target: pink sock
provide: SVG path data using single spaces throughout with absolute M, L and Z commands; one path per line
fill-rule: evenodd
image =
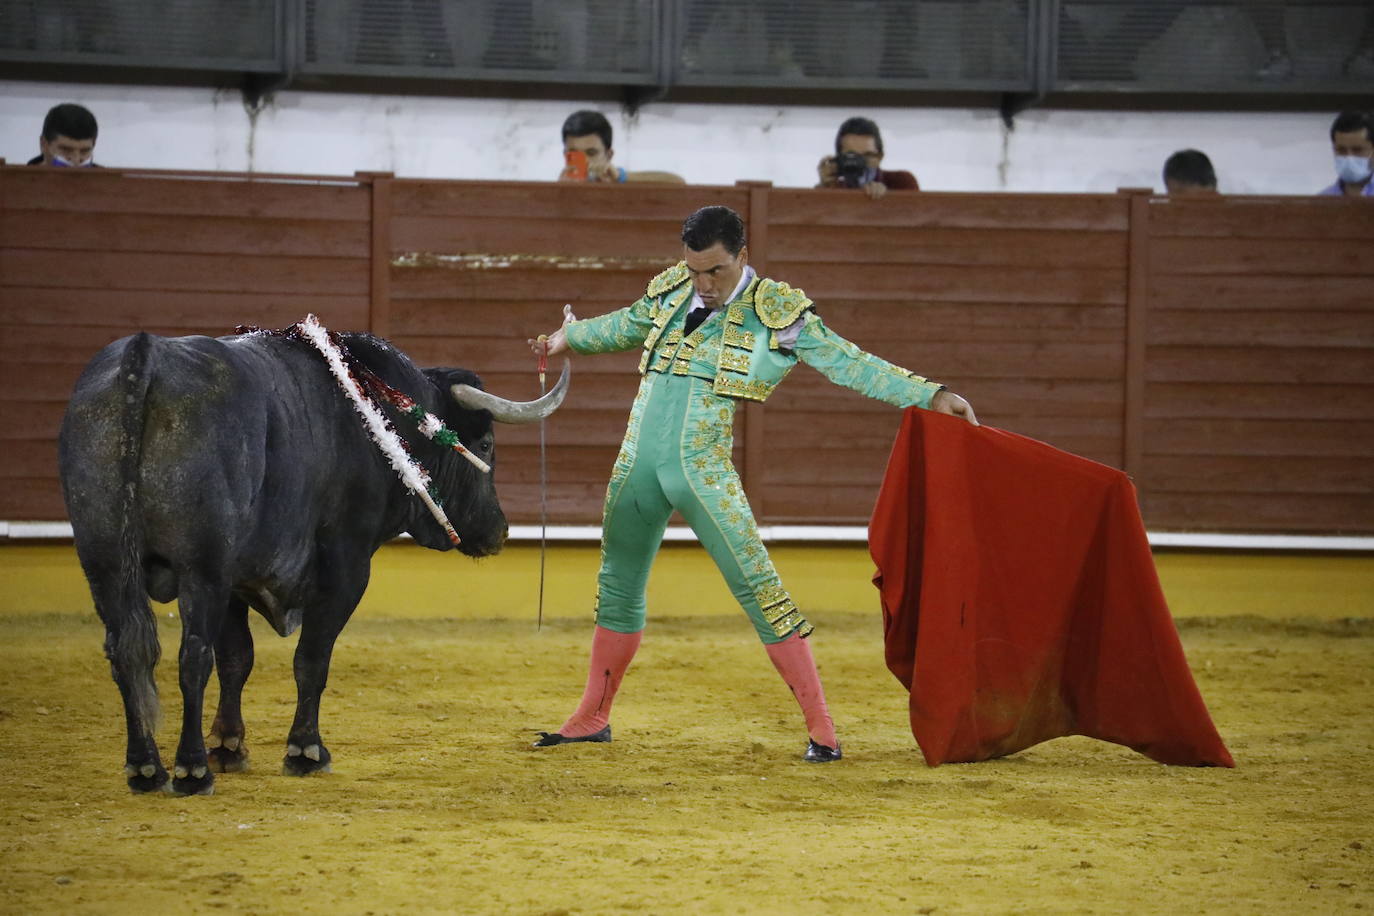
M 782 642 L 765 645 L 766 650 L 774 665 L 796 698 L 803 712 L 810 738 L 820 744 L 833 748 L 838 746 L 834 725 L 828 711 L 821 682 L 808 642 L 794 633 Z
M 588 678 L 582 699 L 576 711 L 558 730 L 564 737 L 581 737 L 593 734 L 605 728 L 608 723 L 612 703 L 623 677 L 642 639 L 642 631 L 626 634 L 595 626 Z

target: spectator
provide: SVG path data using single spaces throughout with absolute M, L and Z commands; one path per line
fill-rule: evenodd
M 883 142 L 878 126 L 873 120 L 853 116 L 842 123 L 836 135 L 834 156 L 825 156 L 818 165 L 819 182 L 817 187 L 841 187 L 862 188 L 871 199 L 881 198 L 889 190 L 920 190 L 917 180 L 911 172 L 884 170 L 880 167 L 883 156 Z
M 1318 193 L 1323 196 L 1343 196 L 1351 198 L 1374 197 L 1374 184 L 1371 180 L 1371 175 L 1374 170 L 1374 115 L 1364 111 L 1345 111 L 1337 116 L 1330 130 L 1336 172 L 1338 177 L 1336 182 Z
M 1208 156 L 1203 152 L 1193 149 L 1186 149 L 1175 152 L 1167 159 L 1162 172 L 1167 194 L 1171 196 L 1180 195 L 1217 194 L 1217 180 L 1213 166 Z
M 570 159 L 559 177 L 559 181 L 582 181 L 607 183 L 648 182 L 685 183 L 683 178 L 673 173 L 660 171 L 645 171 L 631 172 L 613 163 L 612 128 L 607 119 L 597 111 L 583 110 L 572 113 L 563 123 L 562 134 L 565 156 Z M 584 177 L 579 167 L 573 165 L 569 154 L 581 154 L 585 159 L 586 172 Z
M 90 111 L 79 104 L 62 103 L 49 110 L 44 120 L 40 140 L 40 154 L 29 161 L 27 165 L 44 165 L 60 167 L 94 167 L 93 155 L 98 129 L 96 119 Z

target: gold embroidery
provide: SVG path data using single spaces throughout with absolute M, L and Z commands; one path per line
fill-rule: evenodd
M 756 594 L 756 599 L 762 608 L 766 608 L 788 598 L 788 593 L 782 588 L 780 584 L 771 584 L 758 590 Z
M 727 326 L 724 331 L 723 338 L 724 345 L 738 347 L 748 350 L 753 350 L 755 339 L 753 332 L 745 330 L 732 326 Z
M 681 328 L 674 328 L 673 330 L 669 331 L 663 339 L 663 343 L 666 345 L 671 345 L 680 342 L 683 336 Z
M 788 595 L 779 587 L 770 587 L 759 591 L 757 596 L 765 621 L 770 624 L 776 635 L 783 636 L 800 626 L 804 628 L 804 635 L 811 633 L 811 628 Z
M 794 604 L 790 597 L 786 597 L 780 601 L 768 606 L 762 608 L 765 619 L 771 623 L 784 616 L 788 613 L 797 610 Z
M 705 339 L 703 329 L 699 328 L 695 330 L 682 341 L 682 347 L 690 351 L 701 345 Z
M 801 290 L 792 288 L 786 283 L 770 280 L 760 280 L 755 298 L 754 308 L 756 313 L 765 326 L 771 329 L 778 330 L 788 327 L 812 305 L 812 301 Z
M 720 395 L 758 401 L 765 401 L 773 387 L 759 380 L 744 380 L 721 374 L 715 378 L 713 385 L 713 391 Z
M 650 356 L 656 349 L 666 326 L 679 306 L 690 292 L 690 287 L 682 287 L 665 302 L 661 302 L 651 316 L 655 325 L 649 332 L 644 341 L 644 353 L 640 359 L 639 371 L 641 375 L 645 374 L 649 363 Z
M 647 289 L 647 296 L 656 297 L 670 290 L 686 281 L 690 277 L 684 260 L 678 263 L 662 271 L 651 280 Z
M 718 337 L 713 337 L 703 342 L 701 346 L 692 351 L 692 359 L 713 367 L 718 361 L 720 350 L 720 342 Z
M 737 302 L 727 307 L 726 320 L 729 324 L 740 325 L 745 324 L 745 306 Z
M 750 354 L 743 352 L 728 350 L 721 354 L 719 365 L 723 369 L 747 374 L 750 370 Z

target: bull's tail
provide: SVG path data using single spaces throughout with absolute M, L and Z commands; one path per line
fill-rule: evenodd
M 156 622 L 148 596 L 144 557 L 145 541 L 140 493 L 140 483 L 146 400 L 152 374 L 151 353 L 155 339 L 146 333 L 135 334 L 122 354 L 117 385 L 123 404 L 119 424 L 118 470 L 119 492 L 116 502 L 117 567 L 108 586 L 114 593 L 95 597 L 107 629 L 105 648 L 116 681 L 125 696 L 127 709 L 150 738 L 159 719 L 159 698 L 153 671 L 161 655 Z

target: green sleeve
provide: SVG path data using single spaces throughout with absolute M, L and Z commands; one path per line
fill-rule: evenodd
M 792 349 L 800 360 L 820 372 L 834 383 L 898 407 L 915 406 L 928 409 L 934 395 L 945 386 L 926 379 L 869 353 L 827 328 L 819 317 L 812 312 L 807 312 L 804 325 Z
M 576 354 L 592 354 L 627 350 L 642 346 L 653 326 L 650 311 L 654 301 L 646 296 L 628 307 L 593 318 L 575 321 L 566 326 L 565 333 L 568 345 Z

